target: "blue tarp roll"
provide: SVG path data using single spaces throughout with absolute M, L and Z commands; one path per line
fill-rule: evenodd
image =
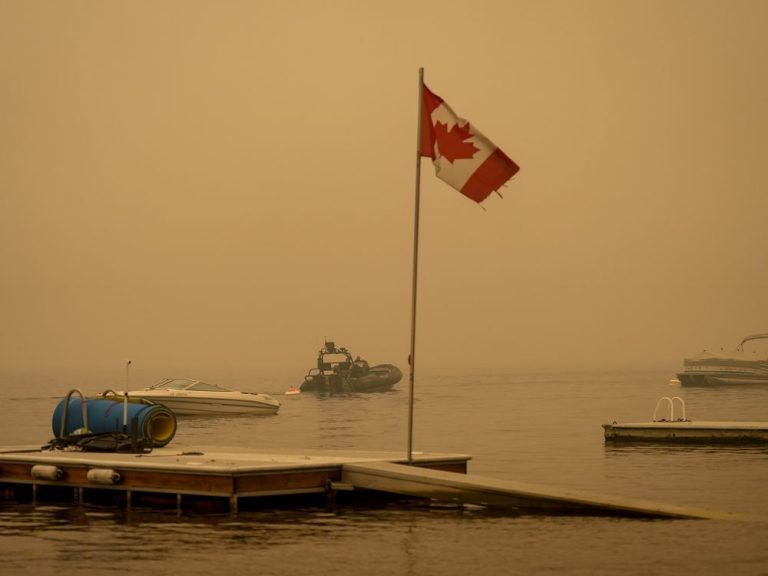
M 136 436 L 151 441 L 154 446 L 164 446 L 170 442 L 176 431 L 176 416 L 163 405 L 134 402 L 127 402 L 127 427 L 124 429 L 124 403 L 122 399 L 86 399 L 88 431 L 95 434 L 122 432 L 134 435 L 133 425 L 136 418 Z M 70 398 L 66 420 L 66 428 L 63 432 L 64 437 L 84 427 L 82 405 L 80 398 Z M 65 399 L 55 407 L 52 419 L 52 431 L 57 438 L 62 435 L 61 427 L 64 416 Z

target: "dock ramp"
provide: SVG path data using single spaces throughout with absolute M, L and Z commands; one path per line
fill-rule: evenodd
M 356 488 L 374 490 L 416 497 L 428 498 L 437 501 L 479 505 L 491 508 L 511 509 L 523 514 L 615 516 L 622 517 L 696 519 L 736 519 L 733 514 L 614 497 L 594 496 L 556 488 L 422 468 L 415 466 L 385 462 L 343 464 L 341 481 Z

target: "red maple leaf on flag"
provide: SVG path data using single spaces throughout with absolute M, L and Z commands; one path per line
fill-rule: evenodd
M 479 149 L 471 141 L 467 142 L 472 136 L 469 121 L 462 126 L 457 123 L 449 131 L 446 124 L 437 121 L 434 128 L 435 132 L 435 139 L 438 143 L 440 155 L 446 158 L 449 162 L 453 163 L 457 159 L 471 159 Z

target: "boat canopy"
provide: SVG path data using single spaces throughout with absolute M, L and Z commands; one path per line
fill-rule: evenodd
M 745 343 L 755 340 L 768 339 L 768 333 L 760 333 L 751 335 L 744 337 L 734 351 L 721 351 L 712 352 L 705 350 L 694 356 L 684 359 L 684 365 L 700 367 L 705 365 L 710 366 L 753 367 L 768 364 L 768 352 L 755 350 L 749 351 L 744 350 Z
M 741 342 L 737 348 L 737 350 L 743 351 L 744 344 L 749 341 L 761 339 L 768 339 L 768 333 L 764 333 L 760 334 L 756 334 L 745 337 Z
M 768 359 L 763 355 L 758 355 L 754 353 L 749 353 L 739 350 L 730 352 L 712 352 L 704 351 L 694 356 L 684 359 L 684 366 L 701 366 L 705 365 L 710 366 L 753 367 L 767 363 Z

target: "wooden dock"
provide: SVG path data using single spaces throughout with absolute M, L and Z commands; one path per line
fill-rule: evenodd
M 352 462 L 385 461 L 404 461 L 403 454 L 378 452 L 334 451 L 309 451 L 281 453 L 263 452 L 239 448 L 204 447 L 193 451 L 186 451 L 165 447 L 141 454 L 48 450 L 26 447 L 0 448 L 0 494 L 12 493 L 12 498 L 36 501 L 63 496 L 77 501 L 110 500 L 128 507 L 149 502 L 157 503 L 164 498 L 179 507 L 204 503 L 217 503 L 236 513 L 241 502 L 270 497 L 292 497 L 333 492 L 332 485 L 340 481 L 344 464 Z M 470 456 L 459 454 L 418 454 L 413 457 L 415 466 L 465 473 Z
M 686 421 L 659 421 L 635 423 L 612 423 L 603 425 L 605 440 L 612 442 L 624 441 L 629 442 L 701 443 L 760 444 L 768 443 L 768 422 Z
M 238 448 L 202 447 L 191 452 L 165 447 L 146 453 L 107 453 L 41 449 L 24 446 L 0 448 L 0 499 L 31 502 L 54 501 L 78 504 L 93 503 L 133 507 L 166 505 L 178 508 L 236 512 L 248 506 L 301 504 L 309 496 L 333 503 L 339 493 L 373 501 L 384 496 L 416 498 L 443 503 L 472 504 L 530 514 L 567 514 L 667 518 L 725 518 L 731 515 L 653 503 L 581 494 L 559 489 L 467 475 L 468 454 L 414 453 L 412 466 L 401 453 L 345 451 L 310 451 L 274 453 Z

